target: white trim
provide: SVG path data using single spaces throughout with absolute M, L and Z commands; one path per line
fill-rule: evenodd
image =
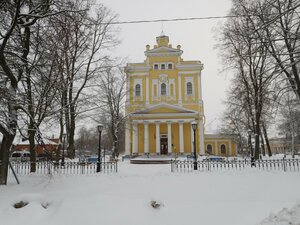
M 158 113 L 156 114 L 131 114 L 131 117 L 134 118 L 152 117 L 154 118 L 167 117 L 171 117 L 175 116 L 182 117 L 194 117 L 198 115 L 198 113 Z
M 143 120 L 145 119 L 137 120 L 138 119 L 133 120 L 133 123 L 143 124 L 145 122 L 151 123 L 151 124 L 159 122 L 157 123 L 169 123 L 167 122 L 176 123 L 182 122 L 185 123 L 190 123 L 196 120 L 194 119 L 196 118 L 184 119 L 185 118 L 171 119 L 166 118 L 164 119 L 149 119 Z

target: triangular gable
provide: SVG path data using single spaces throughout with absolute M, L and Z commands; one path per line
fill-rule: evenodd
M 173 113 L 194 113 L 192 114 L 198 113 L 198 112 L 188 109 L 179 106 L 175 106 L 170 104 L 165 103 L 161 103 L 152 106 L 141 111 L 133 113 L 134 114 L 155 114 L 168 113 L 172 114 Z

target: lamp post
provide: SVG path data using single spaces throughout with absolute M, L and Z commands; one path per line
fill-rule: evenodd
M 194 121 L 192 123 L 191 121 L 191 125 L 194 133 L 194 144 L 193 142 L 194 147 L 193 145 L 194 151 L 194 164 L 193 162 L 194 166 L 194 170 L 197 170 L 197 160 L 196 145 L 196 135 L 197 123 L 198 122 Z
M 99 135 L 99 139 L 98 152 L 97 167 L 97 168 L 96 172 L 100 172 L 101 170 L 101 133 L 103 129 L 103 125 L 101 124 L 100 123 L 97 127 Z
M 62 134 L 63 144 L 63 150 L 62 154 L 61 167 L 64 167 L 65 163 L 65 153 L 64 155 L 65 145 L 66 133 L 64 133 Z

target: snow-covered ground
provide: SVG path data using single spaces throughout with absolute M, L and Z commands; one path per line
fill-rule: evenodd
M 84 225 L 184 225 L 193 224 L 214 225 L 252 225 L 256 224 L 271 225 L 300 224 L 300 172 L 262 171 L 255 168 L 242 170 L 234 170 L 207 172 L 170 173 L 170 165 L 133 165 L 126 162 L 120 162 L 117 174 L 39 176 L 35 175 L 20 176 L 21 185 L 17 185 L 12 176 L 7 186 L 0 186 L 0 225 Z M 12 206 L 19 201 L 29 202 L 27 206 L 17 209 Z M 150 203 L 154 200 L 162 205 L 157 208 L 153 208 Z

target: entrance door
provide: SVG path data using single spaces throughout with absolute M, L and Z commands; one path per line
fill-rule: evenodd
M 164 136 L 161 136 L 160 141 L 160 153 L 163 154 L 168 154 L 168 138 Z

